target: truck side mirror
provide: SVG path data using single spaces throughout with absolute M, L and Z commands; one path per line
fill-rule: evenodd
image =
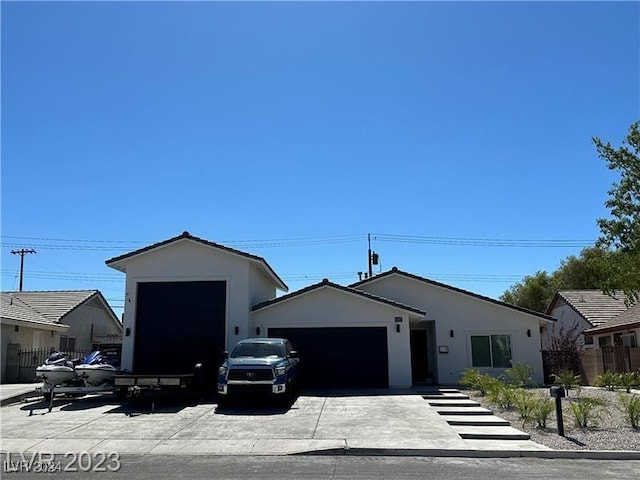
M 222 354 L 223 358 L 226 359 L 229 357 L 229 352 L 227 351 L 223 351 Z
M 298 358 L 299 356 L 298 351 L 294 350 L 291 350 L 289 354 L 289 357 L 292 358 Z

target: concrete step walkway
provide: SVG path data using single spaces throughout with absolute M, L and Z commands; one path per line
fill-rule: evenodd
M 480 406 L 480 402 L 470 401 L 468 396 L 457 390 L 447 389 L 426 393 L 421 396 L 440 414 L 461 438 L 473 440 L 523 441 L 530 440 L 530 435 L 510 426 L 509 422 L 494 415 L 493 412 Z

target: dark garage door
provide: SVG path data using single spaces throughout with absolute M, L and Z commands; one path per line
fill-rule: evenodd
M 212 281 L 210 282 L 151 282 L 138 284 L 136 320 L 133 371 L 138 374 L 153 373 L 192 373 L 194 365 L 200 361 L 209 370 L 217 367 L 225 346 L 226 281 Z
M 335 328 L 268 328 L 269 337 L 288 338 L 300 355 L 301 374 L 303 386 L 340 388 L 349 387 L 388 388 L 388 380 L 387 331 L 385 327 L 339 327 Z

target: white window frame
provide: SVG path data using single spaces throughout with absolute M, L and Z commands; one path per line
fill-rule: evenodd
M 508 368 L 514 364 L 514 355 L 513 334 L 510 332 L 475 332 L 467 334 L 467 340 L 469 355 L 469 363 L 472 368 L 483 369 L 504 370 L 502 369 Z M 509 367 L 494 366 L 493 348 L 491 340 L 491 336 L 505 336 L 509 338 L 509 344 L 510 354 Z M 472 337 L 489 337 L 489 351 L 491 366 L 475 366 L 474 363 L 473 352 Z

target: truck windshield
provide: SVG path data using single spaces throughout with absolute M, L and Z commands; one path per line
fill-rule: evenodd
M 270 343 L 241 343 L 236 346 L 230 355 L 232 358 L 245 357 L 265 358 L 266 357 L 284 357 L 284 347 L 282 344 Z

